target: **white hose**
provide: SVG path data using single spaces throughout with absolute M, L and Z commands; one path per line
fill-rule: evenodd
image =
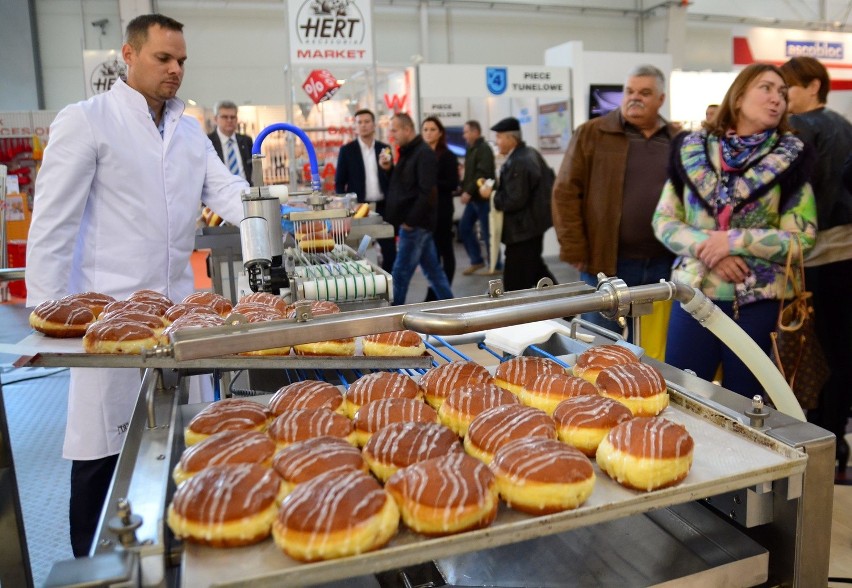
M 736 322 L 726 315 L 702 293 L 696 290 L 695 295 L 689 302 L 682 303 L 682 308 L 713 333 L 739 357 L 757 378 L 772 401 L 777 410 L 802 421 L 806 420 L 803 411 L 790 387 L 771 360 L 757 344 Z

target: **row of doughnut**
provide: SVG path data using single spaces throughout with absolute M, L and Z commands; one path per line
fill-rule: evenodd
M 508 507 L 535 515 L 577 508 L 592 494 L 596 475 L 590 457 L 595 458 L 601 470 L 628 489 L 649 491 L 679 483 L 691 468 L 694 442 L 683 426 L 657 415 L 669 405 L 664 379 L 623 347 L 601 346 L 580 355 L 572 375 L 556 361 L 535 357 L 516 357 L 499 364 L 494 376 L 474 362 L 450 362 L 430 370 L 417 381 L 401 373 L 379 372 L 364 375 L 342 392 L 332 384 L 316 381 L 296 382 L 277 391 L 266 406 L 247 399 L 230 399 L 210 404 L 189 422 L 184 433 L 187 447 L 172 475 L 178 485 L 168 515 L 168 524 L 177 537 L 212 546 L 247 545 L 271 536 L 284 553 L 297 560 L 310 561 L 354 555 L 382 547 L 397 533 L 400 519 L 411 530 L 426 536 L 440 536 L 488 526 L 496 519 L 501 497 Z

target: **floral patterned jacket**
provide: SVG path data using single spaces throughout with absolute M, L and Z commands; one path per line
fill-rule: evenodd
M 734 182 L 729 202 L 732 208 L 728 225 L 728 238 L 731 255 L 740 256 L 750 268 L 750 274 L 743 284 L 735 284 L 726 281 L 696 257 L 696 246 L 709 237 L 709 231 L 720 230 L 719 197 L 721 185 L 719 137 L 700 131 L 681 135 L 673 142 L 669 176 L 652 220 L 655 235 L 664 245 L 678 256 L 673 265 L 672 280 L 697 288 L 714 301 L 735 301 L 741 305 L 764 299 L 785 299 L 792 296 L 792 285 L 782 292 L 787 252 L 799 242 L 805 253 L 814 245 L 816 231 L 816 202 L 808 179 L 813 163 L 812 152 L 792 134 L 773 134 L 749 160 Z M 798 233 L 798 241 L 792 234 Z

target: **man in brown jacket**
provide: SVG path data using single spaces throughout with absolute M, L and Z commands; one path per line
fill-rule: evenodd
M 621 278 L 630 286 L 656 282 L 669 277 L 673 255 L 652 235 L 651 218 L 666 179 L 670 142 L 680 129 L 661 118 L 658 111 L 665 101 L 665 78 L 660 70 L 649 64 L 631 70 L 624 86 L 624 95 L 620 109 L 585 123 L 575 131 L 559 171 L 553 190 L 553 222 L 560 245 L 560 258 L 580 271 L 582 279 L 591 285 L 597 286 L 596 274 L 600 272 Z M 583 317 L 613 330 L 620 330 L 614 322 L 606 320 L 596 312 Z

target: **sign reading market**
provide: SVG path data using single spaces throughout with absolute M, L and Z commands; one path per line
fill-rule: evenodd
M 288 0 L 291 64 L 310 64 L 359 65 L 372 63 L 373 44 L 371 20 L 371 0 Z

